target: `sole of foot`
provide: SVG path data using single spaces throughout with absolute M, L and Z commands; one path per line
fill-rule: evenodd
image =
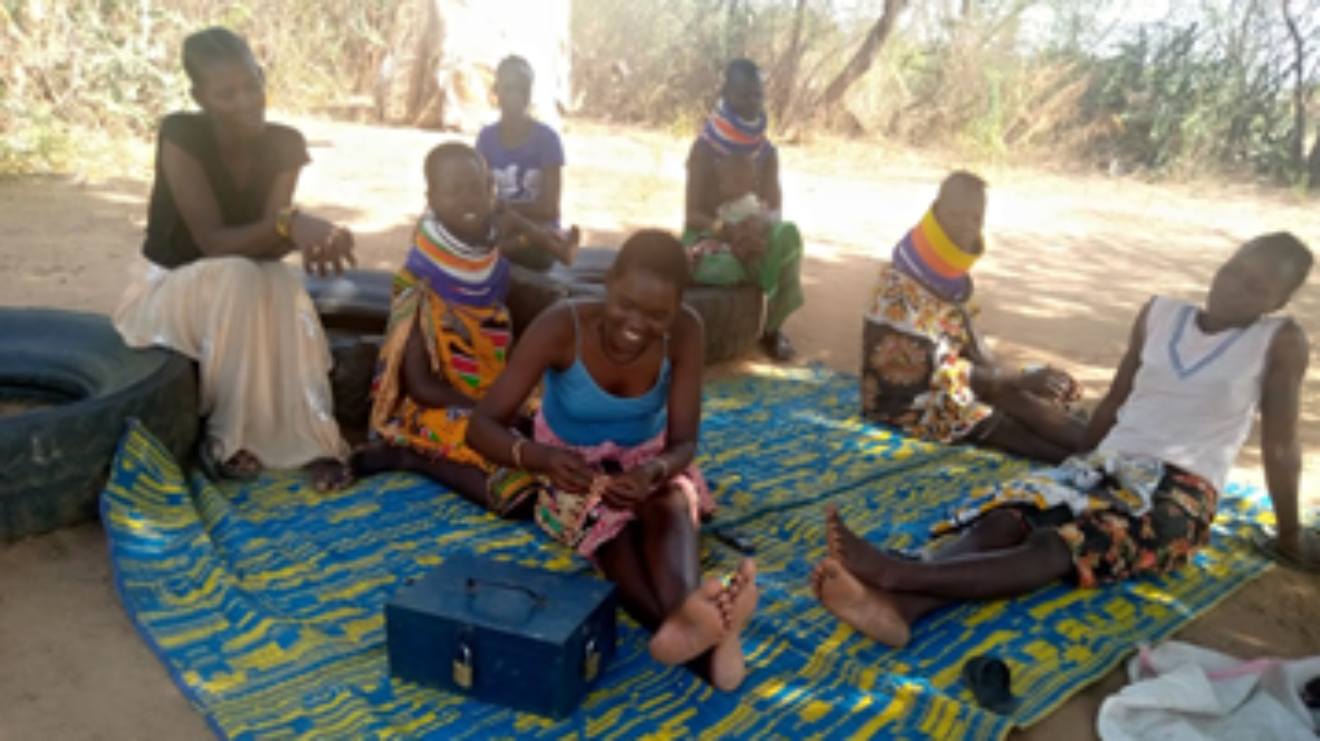
M 902 648 L 911 640 L 910 628 L 890 596 L 885 592 L 868 587 L 854 576 L 834 557 L 825 558 L 812 573 L 812 587 L 816 597 L 837 618 L 873 640 L 894 648 Z
M 679 665 L 690 661 L 713 647 L 725 637 L 726 631 L 719 603 L 723 588 L 718 579 L 709 578 L 693 591 L 656 631 L 649 644 L 650 653 L 655 660 L 666 665 Z
M 723 589 L 719 601 L 722 615 L 728 634 L 715 648 L 711 658 L 711 680 L 713 685 L 723 691 L 732 691 L 738 688 L 745 678 L 747 671 L 741 641 L 741 633 L 753 616 L 759 597 L 759 589 L 756 584 L 756 565 L 752 559 L 744 559 Z

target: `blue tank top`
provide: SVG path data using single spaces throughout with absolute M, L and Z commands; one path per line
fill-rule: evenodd
M 656 384 L 643 395 L 636 397 L 620 397 L 605 391 L 593 378 L 581 359 L 581 333 L 575 304 L 569 303 L 574 323 L 576 356 L 573 364 L 563 372 L 548 368 L 544 377 L 542 412 L 549 427 L 563 441 L 576 446 L 589 447 L 611 442 L 624 447 L 634 447 L 653 438 L 666 428 L 670 379 L 670 363 L 666 346 Z

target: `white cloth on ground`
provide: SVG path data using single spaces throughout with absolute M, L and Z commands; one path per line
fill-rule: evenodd
M 1210 739 L 1265 741 L 1275 739 L 1316 739 L 1317 725 L 1312 711 L 1300 700 L 1304 684 L 1320 675 L 1320 655 L 1296 660 L 1264 659 L 1243 661 L 1215 651 L 1176 641 L 1168 641 L 1154 648 L 1143 647 L 1128 664 L 1129 685 L 1103 702 L 1097 720 L 1097 731 L 1102 739 L 1159 739 L 1163 741 L 1199 741 Z

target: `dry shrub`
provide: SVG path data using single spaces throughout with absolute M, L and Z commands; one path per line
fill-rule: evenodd
M 267 71 L 271 104 L 283 109 L 304 110 L 332 104 L 351 94 L 367 90 L 384 47 L 380 30 L 388 21 L 389 0 L 271 0 L 257 4 L 207 2 L 202 0 L 162 3 L 157 0 L 74 0 L 56 5 L 37 0 L 3 0 L 0 11 L 0 129 L 0 173 L 58 171 L 70 168 L 91 148 L 124 136 L 147 137 L 161 115 L 187 104 L 187 85 L 179 55 L 184 36 L 209 25 L 225 25 L 246 36 Z

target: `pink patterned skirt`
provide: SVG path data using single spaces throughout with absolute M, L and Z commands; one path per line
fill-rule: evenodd
M 535 511 L 535 520 L 547 533 L 582 556 L 590 558 L 600 546 L 616 537 L 636 516 L 633 511 L 616 509 L 606 505 L 597 495 L 556 491 L 548 485 L 539 495 Z M 663 431 L 653 438 L 635 447 L 623 447 L 610 442 L 588 447 L 570 445 L 558 437 L 550 428 L 542 413 L 537 413 L 534 426 L 534 438 L 536 442 L 576 452 L 590 465 L 594 466 L 605 459 L 615 459 L 625 471 L 644 464 L 662 453 L 665 447 L 665 435 Z M 693 465 L 671 476 L 669 484 L 680 489 L 686 498 L 694 524 L 715 510 L 715 503 L 699 470 Z

